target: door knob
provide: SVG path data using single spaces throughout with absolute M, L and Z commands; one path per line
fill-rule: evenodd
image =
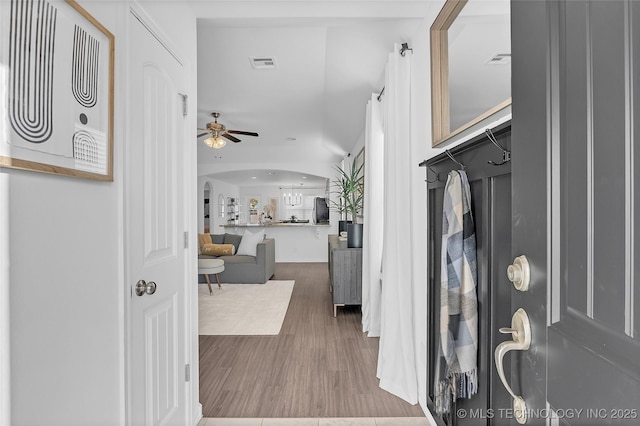
M 516 350 L 528 350 L 531 342 L 531 331 L 530 324 L 527 313 L 524 309 L 520 308 L 513 314 L 511 328 L 500 328 L 499 332 L 505 334 L 512 333 L 512 339 L 501 343 L 495 348 L 495 361 L 498 374 L 504 386 L 513 399 L 513 410 L 515 418 L 519 424 L 525 424 L 527 420 L 527 411 L 526 404 L 523 398 L 515 394 L 509 385 L 504 374 L 503 358 L 509 351 Z
M 527 291 L 529 287 L 530 277 L 530 269 L 528 261 L 526 256 L 522 255 L 515 258 L 513 263 L 507 267 L 507 272 L 508 278 L 513 284 L 516 289 L 520 291 Z
M 155 293 L 157 286 L 155 282 L 151 281 L 147 283 L 145 280 L 139 280 L 136 284 L 135 288 L 135 292 L 137 296 L 142 296 L 145 294 L 151 295 Z

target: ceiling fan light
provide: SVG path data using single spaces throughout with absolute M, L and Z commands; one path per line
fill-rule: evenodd
M 223 139 L 219 137 L 215 137 L 214 139 L 213 137 L 213 148 L 218 149 L 223 148 L 226 144 L 226 140 Z
M 218 149 L 223 148 L 226 144 L 226 140 L 218 136 L 212 136 L 204 140 L 205 145 L 206 145 L 211 148 Z

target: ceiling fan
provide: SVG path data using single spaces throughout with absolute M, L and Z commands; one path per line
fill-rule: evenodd
M 200 137 L 207 135 L 211 135 L 203 141 L 209 147 L 218 149 L 225 146 L 226 142 L 223 138 L 227 139 L 235 143 L 241 142 L 241 140 L 232 135 L 235 134 L 253 136 L 257 137 L 259 133 L 253 132 L 226 129 L 224 125 L 217 122 L 217 118 L 221 115 L 217 112 L 213 112 L 214 122 L 210 122 L 206 124 L 206 128 L 204 129 L 199 128 L 199 130 L 206 130 L 206 132 L 198 135 Z

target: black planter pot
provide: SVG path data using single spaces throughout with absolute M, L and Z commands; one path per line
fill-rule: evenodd
M 339 234 L 344 231 L 347 231 L 347 225 L 352 223 L 352 221 L 350 220 L 340 220 L 339 223 L 338 230 L 338 234 Z
M 363 224 L 347 224 L 347 246 L 350 248 L 361 248 L 363 244 Z

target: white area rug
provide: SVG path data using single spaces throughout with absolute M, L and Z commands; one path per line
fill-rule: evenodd
M 278 335 L 287 311 L 295 281 L 270 281 L 264 284 L 223 284 L 220 290 L 214 282 L 212 286 L 214 295 L 210 295 L 207 285 L 199 284 L 199 335 Z

